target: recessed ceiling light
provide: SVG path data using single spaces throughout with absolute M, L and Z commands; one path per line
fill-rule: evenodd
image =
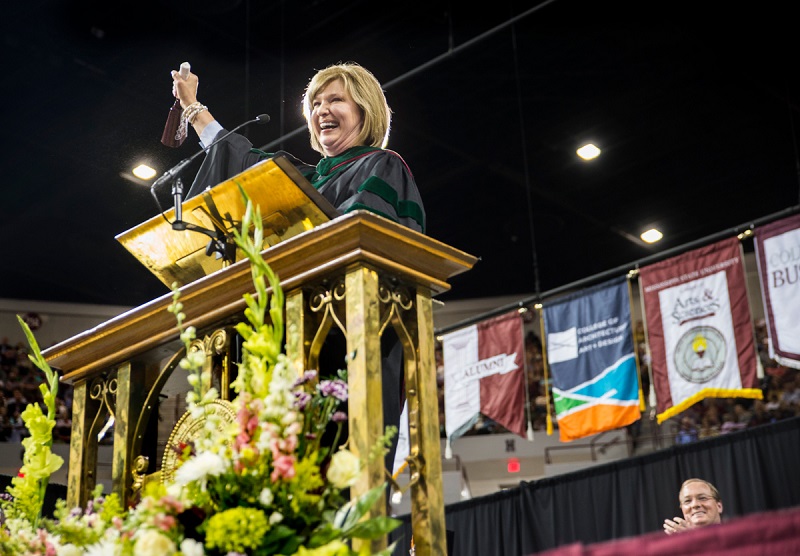
M 660 231 L 654 228 L 652 228 L 644 232 L 640 236 L 642 240 L 648 243 L 654 243 L 662 239 L 663 235 Z
M 589 143 L 579 148 L 576 152 L 579 156 L 585 160 L 590 160 L 596 158 L 601 152 L 599 148 L 593 144 Z
M 152 178 L 156 175 L 156 170 L 145 164 L 140 164 L 131 171 L 137 177 L 144 180 L 148 180 Z

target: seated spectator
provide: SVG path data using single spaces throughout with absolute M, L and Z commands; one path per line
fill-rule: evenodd
M 21 380 L 19 374 L 19 369 L 15 366 L 11 366 L 7 372 L 7 376 L 4 382 L 4 390 L 7 394 L 7 398 L 11 396 L 15 389 L 21 389 Z
M 39 387 L 44 381 L 44 374 L 37 371 L 21 373 L 20 385 L 24 398 L 31 402 L 42 402 L 43 400 L 40 388 Z
M 767 401 L 765 407 L 767 411 L 771 412 L 780 409 L 780 395 L 778 391 L 774 390 L 769 390 L 767 394 Z
M 0 405 L 0 442 L 8 441 L 11 437 L 13 431 L 13 427 L 11 421 L 8 416 L 8 412 L 5 405 Z
M 766 408 L 766 403 L 762 400 L 754 400 L 752 415 L 750 420 L 747 425 L 749 427 L 753 427 L 774 422 L 776 421 Z
M 16 364 L 17 358 L 17 354 L 16 347 L 12 346 L 6 336 L 0 342 L 0 365 L 7 366 L 12 366 Z
M 8 417 L 11 428 L 11 433 L 8 439 L 8 442 L 16 444 L 21 442 L 23 438 L 24 438 L 30 435 L 20 415 L 20 412 L 16 411 L 12 414 L 9 410 Z
M 721 523 L 721 515 L 723 511 L 723 506 L 719 492 L 711 483 L 701 479 L 694 478 L 684 481 L 679 492 L 679 506 L 683 514 L 683 518 L 677 517 L 670 519 L 665 519 L 663 527 L 666 534 L 671 534 L 688 531 L 693 529 Z
M 734 417 L 737 423 L 743 424 L 745 427 L 749 423 L 752 417 L 752 412 L 746 408 L 744 404 L 740 402 L 741 403 L 735 403 L 733 407 Z
M 21 388 L 18 387 L 13 390 L 12 397 L 5 402 L 8 409 L 8 415 L 13 416 L 16 414 L 21 414 L 27 406 L 29 402 L 22 392 Z
M 746 425 L 737 421 L 735 416 L 733 412 L 728 412 L 723 415 L 723 422 L 720 431 L 721 434 L 725 434 L 743 429 Z
M 705 412 L 702 418 L 699 433 L 699 438 L 707 438 L 715 436 L 719 434 L 721 425 L 718 419 L 716 410 L 713 412 Z
M 794 371 L 793 375 L 787 375 L 782 385 L 780 396 L 780 402 L 785 407 L 792 406 L 796 406 L 800 407 L 800 373 Z
M 681 419 L 679 429 L 676 436 L 676 444 L 684 444 L 693 442 L 699 439 L 697 428 L 692 417 L 688 415 L 684 415 Z

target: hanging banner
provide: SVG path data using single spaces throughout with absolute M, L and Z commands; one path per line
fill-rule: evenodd
M 546 355 L 551 377 L 554 406 L 561 441 L 569 441 L 632 424 L 641 417 L 638 375 L 632 333 L 629 290 L 626 278 L 622 277 L 594 287 L 547 305 L 543 309 L 546 340 Z
M 525 437 L 524 349 L 523 326 L 521 317 L 517 310 L 458 330 L 443 336 L 445 420 L 447 438 L 450 442 L 462 435 L 475 424 L 480 414 L 491 419 L 509 431 Z
M 650 348 L 653 379 L 657 402 L 657 422 L 662 422 L 706 398 L 763 398 L 757 382 L 757 366 L 751 315 L 747 295 L 741 247 L 734 237 L 643 268 L 639 273 Z
M 800 368 L 800 214 L 768 224 L 755 229 L 755 244 L 763 304 L 765 309 L 770 357 L 780 364 L 795 368 Z

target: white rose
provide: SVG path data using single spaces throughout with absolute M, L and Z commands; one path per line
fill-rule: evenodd
M 330 466 L 327 473 L 327 478 L 336 488 L 343 489 L 351 486 L 358 480 L 361 470 L 360 459 L 351 452 L 347 450 L 339 450 L 332 456 Z
M 204 556 L 205 554 L 203 544 L 196 541 L 196 540 L 187 538 L 182 541 L 180 545 L 180 550 L 184 556 Z
M 176 548 L 175 544 L 172 540 L 156 530 L 148 529 L 136 541 L 133 552 L 134 556 L 170 555 L 176 553 Z

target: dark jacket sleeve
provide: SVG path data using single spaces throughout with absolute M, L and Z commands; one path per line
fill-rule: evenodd
M 233 133 L 210 149 L 200 167 L 186 197 L 188 199 L 197 195 L 207 188 L 212 187 L 242 172 L 266 156 L 259 151 L 253 149 L 253 145 L 243 136 Z M 229 132 L 223 129 L 216 135 L 215 140 Z

